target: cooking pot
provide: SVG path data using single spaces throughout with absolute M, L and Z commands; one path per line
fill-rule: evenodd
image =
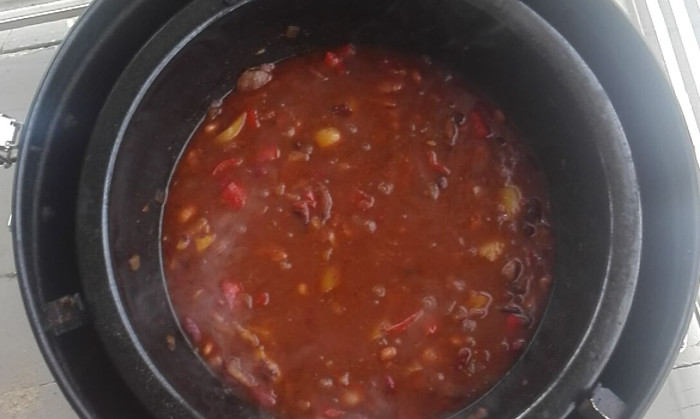
M 350 41 L 427 54 L 454 69 L 478 86 L 482 94 L 501 106 L 536 154 L 549 183 L 557 242 L 554 288 L 545 314 L 533 340 L 511 371 L 487 394 L 454 416 L 467 418 L 487 412 L 490 417 L 564 417 L 583 401 L 600 395 L 601 374 L 619 343 L 636 292 L 643 285 L 645 262 L 650 255 L 655 261 L 648 272 L 670 272 L 681 283 L 675 288 L 687 292 L 678 304 L 686 310 L 696 289 L 698 230 L 697 175 L 689 159 L 689 142 L 667 88 L 655 72 L 648 82 L 663 94 L 655 97 L 667 106 L 659 120 L 676 141 L 661 147 L 677 159 L 674 164 L 653 153 L 658 147 L 658 126 L 646 133 L 644 117 L 656 109 L 638 103 L 617 103 L 608 96 L 618 88 L 602 85 L 599 76 L 564 36 L 524 2 L 477 0 L 274 1 L 195 0 L 175 2 L 130 2 L 105 29 L 114 36 L 95 35 L 101 21 L 115 9 L 115 2 L 103 1 L 90 10 L 50 71 L 36 101 L 25 131 L 15 204 L 17 261 L 28 311 L 44 354 L 77 410 L 83 415 L 181 417 L 264 417 L 211 374 L 183 337 L 170 306 L 162 271 L 159 242 L 162 205 L 172 171 L 186 143 L 212 101 L 226 95 L 243 68 Z M 685 312 L 666 317 L 676 323 L 661 364 L 664 369 L 686 318 Z M 631 416 L 638 410 L 632 396 L 618 391 L 631 407 L 615 410 Z M 291 40 L 280 35 L 289 24 L 302 27 L 301 35 Z M 138 253 L 142 268 L 132 273 L 127 260 Z M 624 333 L 637 339 L 634 316 Z M 638 49 L 636 59 L 649 63 L 648 51 Z M 175 351 L 165 345 L 168 334 L 176 337 Z M 542 9 L 566 15 L 566 7 Z M 666 249 L 648 238 L 665 239 Z M 88 385 L 101 381 L 107 392 Z M 100 41 L 97 45 L 87 42 L 92 34 Z M 663 232 L 666 216 L 674 222 Z M 55 94 L 62 84 L 67 95 Z M 650 173 L 661 165 L 663 173 Z

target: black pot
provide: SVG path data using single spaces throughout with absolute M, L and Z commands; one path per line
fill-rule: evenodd
M 657 136 L 642 142 L 646 121 L 642 117 L 655 109 L 636 102 L 612 104 L 597 77 L 568 41 L 523 2 L 474 0 L 359 1 L 249 1 L 191 0 L 157 11 L 154 2 L 135 2 L 115 15 L 132 24 L 133 33 L 115 30 L 90 49 L 85 42 L 114 7 L 108 0 L 96 6 L 70 39 L 41 90 L 26 129 L 15 204 L 17 259 L 28 309 L 44 353 L 79 412 L 104 417 L 118 412 L 163 417 L 256 417 L 260 414 L 214 377 L 187 344 L 171 311 L 162 274 L 159 243 L 162 196 L 181 151 L 212 100 L 224 95 L 243 68 L 350 41 L 426 53 L 460 71 L 506 112 L 537 154 L 549 182 L 557 233 L 555 284 L 547 311 L 534 339 L 514 368 L 488 394 L 457 416 L 465 417 L 484 406 L 492 417 L 563 417 L 590 394 L 618 343 L 639 281 L 643 285 L 645 265 L 638 276 L 642 253 L 652 251 L 656 261 L 647 271 L 675 269 L 679 279 L 676 292 L 694 292 L 697 269 L 693 256 L 678 260 L 677 245 L 694 252 L 698 247 L 698 179 L 688 158 L 688 135 L 680 129 L 676 104 L 668 106 L 662 124 L 677 135 L 677 143 L 663 145 L 678 161 L 652 161 Z M 60 318 L 40 313 L 43 303 L 77 291 L 87 300 L 87 320 L 68 333 Z M 666 364 L 690 303 L 688 296 L 670 318 L 675 328 L 659 359 Z M 658 235 L 663 209 L 676 216 L 673 226 L 661 235 L 669 249 L 648 241 L 647 225 Z M 83 162 L 80 183 L 78 167 L 66 168 L 47 159 L 47 149 L 60 146 L 70 162 Z M 667 87 L 656 73 L 647 81 L 661 91 L 665 106 L 671 103 Z M 302 26 L 302 36 L 291 41 L 280 36 L 289 23 Z M 61 102 L 51 92 L 65 79 L 73 83 Z M 139 253 L 142 264 L 137 273 L 129 271 L 128 258 Z M 67 68 L 82 48 L 89 53 L 77 69 Z M 99 380 L 98 370 L 112 395 L 89 386 Z M 167 350 L 165 335 L 177 335 L 176 351 Z M 664 208 L 663 201 L 684 202 L 684 208 Z M 47 283 L 56 271 L 61 273 L 61 284 Z M 633 317 L 625 333 L 636 339 Z M 566 8 L 540 7 L 566 16 Z M 648 60 L 648 51 L 638 49 L 636 58 Z M 49 137 L 45 143 L 39 137 L 42 128 Z M 665 172 L 650 173 L 661 165 Z M 659 189 L 674 181 L 674 188 Z M 263 46 L 267 53 L 254 55 Z M 659 367 L 652 374 L 658 381 Z

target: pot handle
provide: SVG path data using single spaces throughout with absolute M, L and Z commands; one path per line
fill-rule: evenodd
M 619 419 L 624 416 L 627 406 L 617 395 L 607 388 L 603 387 L 601 384 L 597 384 L 592 391 L 589 397 L 578 406 L 577 411 L 582 418 L 589 419 Z
M 10 168 L 18 159 L 19 140 L 23 123 L 11 117 L 4 114 L 0 114 L 0 164 L 6 168 Z

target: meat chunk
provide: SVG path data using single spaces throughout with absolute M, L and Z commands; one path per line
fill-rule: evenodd
M 272 71 L 274 68 L 274 64 L 264 64 L 259 67 L 254 67 L 244 71 L 238 80 L 237 85 L 238 91 L 247 92 L 259 89 L 270 82 L 273 78 Z

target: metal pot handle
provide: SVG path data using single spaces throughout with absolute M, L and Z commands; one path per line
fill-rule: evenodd
M 0 164 L 6 168 L 10 168 L 18 160 L 19 139 L 23 123 L 11 117 L 4 114 L 0 114 Z

